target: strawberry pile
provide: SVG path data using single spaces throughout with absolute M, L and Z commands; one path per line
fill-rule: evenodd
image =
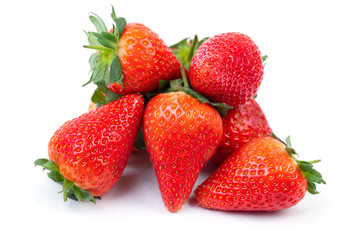
M 209 209 L 248 211 L 273 211 L 292 207 L 302 199 L 307 191 L 316 195 L 316 184 L 325 184 L 321 174 L 312 167 L 318 160 L 308 162 L 300 160 L 289 139 L 284 142 L 275 135 L 255 98 L 263 77 L 266 56 L 262 56 L 259 49 L 249 36 L 236 32 L 223 33 L 199 41 L 196 35 L 194 39 L 185 39 L 171 46 L 167 46 L 154 31 L 139 23 L 128 23 L 112 9 L 111 17 L 115 23 L 108 30 L 102 19 L 93 13 L 90 18 L 97 32 L 86 32 L 90 44 L 83 47 L 96 51 L 90 56 L 91 78 L 85 85 L 92 83 L 97 87 L 91 99 L 91 111 L 65 123 L 53 134 L 48 145 L 49 159 L 39 158 L 34 164 L 49 170 L 48 177 L 62 184 L 64 201 L 70 198 L 80 201 L 94 201 L 112 188 L 122 175 L 132 151 L 147 150 L 153 165 L 164 204 L 169 211 L 176 212 L 184 205 L 192 192 L 200 171 L 209 160 L 219 166 L 194 192 L 198 205 Z

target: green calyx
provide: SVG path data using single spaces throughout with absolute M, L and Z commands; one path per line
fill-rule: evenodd
M 68 180 L 60 173 L 58 165 L 54 162 L 47 159 L 41 158 L 42 159 L 38 159 L 34 162 L 35 166 L 39 166 L 43 168 L 45 171 L 45 169 L 51 171 L 46 175 L 55 182 L 60 183 L 62 183 L 63 188 L 64 189 L 58 193 L 63 193 L 63 198 L 65 202 L 69 198 L 79 201 L 79 202 L 84 201 L 90 201 L 94 203 L 96 203 L 95 198 L 87 191 L 83 190 L 78 187 L 72 182 Z
M 262 55 L 262 61 L 264 67 L 266 64 L 266 60 L 268 59 L 268 55 L 264 55 L 263 57 Z
M 202 43 L 206 41 L 209 37 L 204 38 L 199 41 L 198 37 L 196 34 L 193 39 L 189 38 L 186 38 L 182 40 L 177 43 L 170 46 L 171 49 L 175 55 L 187 70 L 189 69 L 190 63 L 193 56 Z
M 191 87 L 187 79 L 187 78 L 184 67 L 181 68 L 182 79 L 177 79 L 170 81 L 170 88 L 169 88 L 164 92 L 170 92 L 181 91 L 197 99 L 202 103 L 206 103 L 212 106 L 219 112 L 221 116 L 225 116 L 228 110 L 234 107 L 230 106 L 229 106 L 224 103 L 220 103 L 212 102 L 203 95 L 197 92 L 193 89 Z
M 112 10 L 111 16 L 114 22 L 112 28 L 112 32 L 109 32 L 104 22 L 100 17 L 93 13 L 89 17 L 91 21 L 95 26 L 96 32 L 85 32 L 88 38 L 89 44 L 84 46 L 86 48 L 96 50 L 96 52 L 91 55 L 89 61 L 91 72 L 91 76 L 89 81 L 82 86 L 86 86 L 92 82 L 100 88 L 105 95 L 109 93 L 108 88 L 110 84 L 118 83 L 122 86 L 123 77 L 121 64 L 118 55 L 118 43 L 126 25 L 126 20 L 121 17 L 117 17 L 113 7 Z
M 322 176 L 318 171 L 313 168 L 314 164 L 319 162 L 322 160 L 318 160 L 308 161 L 298 160 L 298 155 L 295 150 L 292 146 L 289 135 L 284 142 L 273 133 L 272 136 L 276 139 L 283 143 L 286 146 L 285 149 L 288 155 L 292 157 L 297 163 L 299 166 L 301 171 L 304 175 L 307 181 L 307 189 L 309 193 L 313 194 L 317 194 L 319 193 L 316 189 L 316 184 L 326 184 L 326 183 Z

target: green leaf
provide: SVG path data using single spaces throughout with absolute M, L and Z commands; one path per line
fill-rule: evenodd
M 197 98 L 200 102 L 205 103 L 207 103 L 215 107 L 218 107 L 227 109 L 231 109 L 234 107 L 230 106 L 229 106 L 224 103 L 216 103 L 212 102 L 209 100 L 203 95 L 197 92 L 191 88 L 189 87 L 184 87 L 183 90 L 187 93 L 193 97 Z
M 323 179 L 321 174 L 316 170 L 314 169 L 312 169 L 310 170 L 306 172 L 305 171 L 305 175 L 308 181 L 311 182 L 317 183 L 319 184 L 321 183 L 326 184 L 326 183 Z
M 42 159 L 38 159 L 34 162 L 35 166 L 40 166 L 48 162 L 49 162 L 49 160 L 44 158 L 40 158 Z
M 52 171 L 47 174 L 49 178 L 53 180 L 55 182 L 63 182 L 64 180 L 64 179 L 63 175 L 58 172 L 54 171 Z
M 262 55 L 262 62 L 265 63 L 268 58 L 268 55 L 264 55 L 263 57 Z
M 84 31 L 88 39 L 89 44 L 95 46 L 100 46 L 100 45 L 97 40 L 97 37 L 92 34 L 92 32 L 90 32 Z
M 62 192 L 63 194 L 63 198 L 66 203 L 67 199 L 67 198 L 69 191 L 73 191 L 72 188 L 74 184 L 70 181 L 69 181 L 65 178 L 64 177 L 63 185 L 63 189 L 60 193 Z
M 228 105 L 224 103 L 220 103 L 212 102 L 209 100 L 203 95 L 197 92 L 191 88 L 187 87 L 183 87 L 182 91 L 199 100 L 200 102 L 209 104 L 210 105 L 214 107 L 218 111 L 221 116 L 225 116 L 228 110 L 233 108 L 232 106 L 228 106 Z
M 90 201 L 94 203 L 95 203 L 95 199 L 94 198 L 89 192 L 82 190 L 76 186 L 73 182 L 66 179 L 60 172 L 58 167 L 56 163 L 47 159 L 43 158 L 42 158 L 35 160 L 35 166 L 40 166 L 46 169 L 51 171 L 47 174 L 49 178 L 56 182 L 62 183 L 63 189 L 58 193 L 63 193 L 63 197 L 64 201 L 67 201 L 67 198 L 74 198 L 71 196 L 76 196 L 76 198 L 85 201 Z
M 45 169 L 51 171 L 57 172 L 60 173 L 59 169 L 56 163 L 47 159 L 43 158 L 39 159 L 38 159 L 34 162 L 35 166 L 39 166 L 43 168 L 45 171 Z
M 81 197 L 82 201 L 89 201 L 94 203 L 95 204 L 96 202 L 94 196 L 87 191 L 81 190 Z
M 123 95 L 120 95 L 111 91 L 112 90 L 107 89 L 106 93 L 105 94 L 105 98 L 107 103 L 109 103 L 120 98 Z
M 94 203 L 95 205 L 96 203 L 96 201 L 94 196 L 87 191 L 81 189 L 75 185 L 74 184 L 72 188 L 68 190 L 67 194 L 67 198 L 69 198 L 73 200 L 81 202 L 85 202 L 89 201 Z M 99 199 L 101 198 L 99 197 L 95 197 Z
M 183 47 L 184 46 L 188 46 L 188 44 L 187 44 L 190 40 L 190 38 L 185 38 L 183 39 L 177 43 L 174 44 L 170 46 L 170 48 L 176 51 L 180 49 L 179 48 Z
M 122 79 L 123 77 L 122 72 L 122 68 L 119 56 L 117 55 L 116 55 L 113 60 L 110 67 L 110 83 L 112 84 L 116 82 L 122 86 Z
M 106 32 L 102 32 L 101 35 L 102 37 L 110 41 L 115 43 L 116 44 L 118 43 L 118 39 L 113 34 Z
M 117 18 L 114 7 L 112 5 L 112 11 L 111 16 L 114 21 L 116 18 Z
M 106 104 L 107 103 L 105 98 L 105 94 L 98 88 L 100 87 L 96 88 L 91 98 L 91 101 L 95 103 L 97 106 L 101 106 Z
M 178 91 L 182 89 L 183 87 L 183 80 L 181 79 L 174 79 L 176 80 L 171 80 L 170 83 L 170 87 L 171 91 Z
M 108 69 L 107 65 L 97 65 L 95 69 L 94 69 L 91 77 L 91 81 L 95 83 L 96 84 L 101 84 L 108 85 L 108 82 L 105 81 L 104 76 L 108 74 Z
M 307 185 L 307 191 L 312 194 L 317 194 L 320 192 L 316 191 L 316 185 L 314 183 L 310 182 L 308 182 Z
M 109 37 L 109 35 L 113 36 L 112 34 L 104 32 L 100 33 L 92 32 L 93 35 L 97 37 L 97 41 L 103 46 L 106 48 L 111 49 L 114 51 L 118 50 L 117 49 L 117 41 L 113 41 L 113 39 Z
M 98 53 L 94 53 L 90 56 L 89 61 L 90 68 L 92 71 L 95 67 L 99 59 L 99 57 Z
M 44 168 L 42 169 L 46 169 L 52 171 L 59 172 L 59 171 L 58 167 L 56 163 L 52 161 L 46 161 L 48 162 L 44 162 L 40 165 L 41 164 L 36 164 L 35 162 L 35 164 L 40 166 Z
M 288 147 L 289 147 L 293 146 L 291 144 L 290 136 L 288 136 L 285 141 Z
M 186 69 L 189 69 L 189 67 L 191 60 L 193 56 L 201 45 L 204 42 L 208 39 L 210 39 L 208 37 L 204 38 L 199 41 L 197 34 L 196 36 L 195 34 L 194 39 L 189 38 L 185 38 L 178 42 L 170 46 L 171 49 L 177 58 L 183 65 Z
M 83 200 L 82 199 L 82 196 L 81 191 L 75 184 L 73 187 L 74 194 L 75 196 L 78 200 L 79 201 Z
M 286 149 L 286 153 L 287 151 L 288 155 L 292 156 L 294 159 L 294 155 L 298 155 L 295 150 L 296 149 L 292 148 L 291 139 L 290 141 L 290 136 L 288 136 L 285 141 Z
M 97 30 L 98 33 L 104 32 L 108 32 L 108 31 L 104 22 L 99 16 L 94 13 L 89 13 L 93 15 L 90 15 L 89 17 L 91 21 L 95 26 Z
M 305 172 L 309 171 L 313 168 L 313 164 L 309 163 L 311 162 L 303 161 L 299 161 L 297 162 L 301 170 L 301 171 Z
M 118 38 L 120 39 L 121 36 L 126 26 L 126 19 L 122 17 L 118 17 L 120 18 L 117 18 L 114 20 L 116 25 L 116 29 L 117 29 L 119 35 Z
M 308 192 L 312 194 L 316 194 L 319 193 L 316 189 L 316 184 L 314 183 L 321 184 L 326 184 L 326 183 L 322 176 L 318 171 L 313 168 L 314 166 L 313 164 L 320 162 L 320 160 L 308 161 L 298 160 L 294 155 L 298 155 L 295 151 L 291 146 L 290 136 L 286 138 L 286 141 L 284 142 L 273 133 L 272 132 L 272 136 L 276 139 L 281 142 L 285 145 L 286 152 L 296 161 L 302 173 L 306 179 L 307 181 L 307 188 Z

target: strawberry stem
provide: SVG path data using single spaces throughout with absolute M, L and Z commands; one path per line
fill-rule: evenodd
M 202 103 L 206 103 L 213 106 L 219 112 L 221 116 L 225 116 L 227 111 L 233 107 L 229 106 L 224 103 L 220 103 L 212 102 L 203 95 L 197 92 L 193 89 L 191 88 L 186 75 L 185 69 L 182 65 L 181 69 L 182 79 L 178 79 L 172 80 L 170 82 L 170 88 L 169 88 L 165 91 L 164 92 L 166 93 L 176 91 L 181 91 L 197 99 Z
M 204 38 L 199 41 L 198 37 L 196 34 L 193 39 L 189 38 L 185 38 L 178 42 L 170 46 L 171 49 L 179 61 L 182 63 L 184 67 L 188 70 L 193 56 L 196 52 L 202 43 L 209 39 L 208 37 Z
M 181 68 L 181 72 L 182 78 L 184 85 L 184 87 L 190 87 L 189 82 L 188 82 L 185 70 L 185 67 L 182 66 Z
M 198 37 L 196 34 L 191 44 L 189 53 L 187 61 L 190 63 L 192 59 L 192 58 L 196 51 L 199 46 L 198 47 L 199 43 Z

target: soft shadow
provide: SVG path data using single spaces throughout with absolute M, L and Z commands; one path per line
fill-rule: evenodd
M 119 180 L 113 188 L 105 195 L 104 195 L 103 199 L 111 200 L 116 199 L 116 202 L 120 198 L 125 197 L 132 194 L 138 190 L 139 185 L 150 184 L 154 181 L 155 174 L 148 154 L 145 150 L 140 152 L 133 152 L 131 155 L 122 175 L 121 175 Z
M 188 204 L 192 207 L 196 207 L 205 211 L 211 211 L 215 213 L 219 213 L 227 215 L 236 216 L 240 216 L 238 215 L 245 216 L 257 216 L 272 217 L 276 216 L 276 217 L 284 215 L 288 214 L 287 213 L 287 209 L 276 211 L 229 211 L 213 209 L 204 208 L 198 205 L 194 194 L 191 194 L 191 195 L 188 200 Z

